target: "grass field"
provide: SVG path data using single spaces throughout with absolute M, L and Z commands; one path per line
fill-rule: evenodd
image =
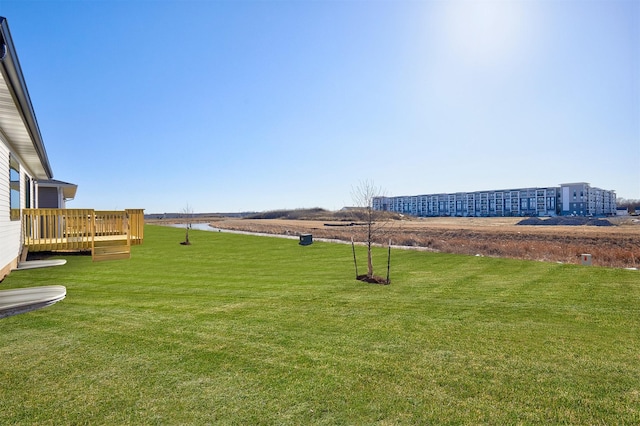
M 195 231 L 190 232 L 191 246 L 181 246 L 184 230 L 147 225 L 144 244 L 133 248 L 131 260 L 92 263 L 90 257 L 67 256 L 68 264 L 56 268 L 13 272 L 0 285 L 0 289 L 56 284 L 67 286 L 67 299 L 45 309 L 0 320 L 0 424 L 381 424 L 640 424 L 640 272 L 528 261 L 397 250 L 392 253 L 391 286 L 367 285 L 355 280 L 350 245 L 318 243 L 302 248 L 295 240 Z M 374 261 L 380 268 L 387 251 L 379 250 Z

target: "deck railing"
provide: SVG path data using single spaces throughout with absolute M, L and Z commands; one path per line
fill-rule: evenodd
M 95 221 L 95 236 L 103 236 L 126 235 L 128 232 L 128 217 L 126 211 L 95 211 L 94 219 Z
M 123 236 L 132 245 L 142 244 L 143 239 L 144 217 L 142 208 L 123 211 L 97 211 L 90 209 L 22 209 L 24 244 L 31 251 L 72 250 L 93 250 L 95 238 Z
M 143 243 L 144 237 L 144 209 L 125 209 L 129 217 L 129 231 L 131 238 L 131 245 L 139 245 Z
M 94 229 L 94 211 L 89 209 L 23 209 L 23 226 L 24 244 L 32 251 L 67 250 L 89 250 L 93 247 Z

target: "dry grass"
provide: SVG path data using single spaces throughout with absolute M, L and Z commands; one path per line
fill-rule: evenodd
M 390 236 L 394 245 L 422 247 L 441 252 L 569 263 L 579 263 L 581 254 L 588 253 L 592 255 L 594 265 L 610 267 L 640 267 L 640 221 L 613 219 L 617 226 L 607 227 L 577 226 L 525 226 L 515 225 L 521 218 L 425 218 L 390 222 Z M 314 237 L 344 240 L 350 240 L 352 236 L 362 242 L 362 226 L 326 226 L 326 224 L 344 225 L 344 222 L 332 222 L 313 220 L 259 219 L 233 219 L 219 218 L 212 222 L 212 226 L 225 229 L 274 234 L 297 235 L 303 233 L 312 233 Z

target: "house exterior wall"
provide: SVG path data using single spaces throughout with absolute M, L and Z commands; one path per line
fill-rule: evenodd
M 17 264 L 21 249 L 21 220 L 11 220 L 10 215 L 10 198 L 9 163 L 10 151 L 4 141 L 0 139 L 0 240 L 3 244 L 0 244 L 0 280 L 4 278 Z M 24 206 L 24 181 L 21 170 L 21 206 Z
M 587 183 L 577 183 L 573 184 L 563 184 L 559 187 L 522 188 L 518 189 L 473 192 L 469 193 L 433 194 L 416 196 L 374 197 L 373 209 L 382 210 L 423 217 L 434 216 L 490 217 L 501 216 L 522 216 L 589 215 L 600 216 L 616 214 L 615 192 L 592 187 Z
M 3 125 L 0 131 L 0 280 L 16 265 L 22 250 L 21 211 L 27 207 L 34 207 L 35 195 L 34 179 L 51 179 L 53 175 L 27 89 L 6 19 L 0 16 L 0 95 L 3 101 L 0 110 Z
M 59 205 L 59 192 L 58 188 L 52 187 L 40 187 L 38 191 L 38 208 L 64 208 L 64 206 Z

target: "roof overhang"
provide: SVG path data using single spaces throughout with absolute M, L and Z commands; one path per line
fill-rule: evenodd
M 75 198 L 77 190 L 77 185 L 75 184 L 65 182 L 56 180 L 41 180 L 36 183 L 40 187 L 53 187 L 62 189 L 63 198 L 66 200 L 71 200 Z
M 24 79 L 6 19 L 0 16 L 0 136 L 8 144 L 23 166 L 25 166 L 36 179 L 50 179 L 53 175 L 39 129 L 37 121 Z

